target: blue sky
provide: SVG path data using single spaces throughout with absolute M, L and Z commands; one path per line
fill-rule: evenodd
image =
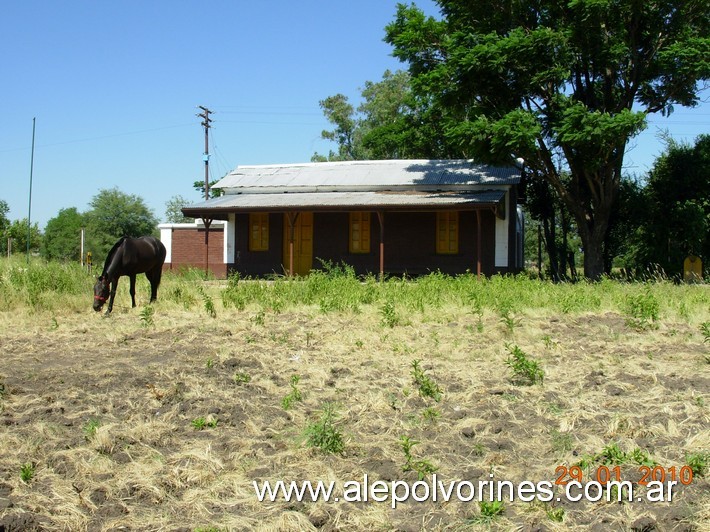
M 0 198 L 9 203 L 11 220 L 27 217 L 32 119 L 37 117 L 31 219 L 42 227 L 63 208 L 74 207 L 83 212 L 100 189 L 116 188 L 141 197 L 162 221 L 167 200 L 178 194 L 195 201 L 200 200 L 191 183 L 204 178 L 203 154 L 204 140 L 197 105 L 212 109 L 210 174 L 217 179 L 239 164 L 308 162 L 314 152 L 326 153 L 335 146 L 319 137 L 328 127 L 317 102 L 335 93 L 346 93 L 355 104 L 365 80 L 378 81 L 386 69 L 402 68 L 383 39 L 385 26 L 394 18 L 397 0 L 207 1 L 51 1 L 27 0 L 5 3 L 0 21 L 0 46 L 4 76 L 0 95 Z M 693 109 L 678 109 L 670 118 L 652 117 L 648 129 L 634 140 L 625 160 L 628 172 L 644 175 L 664 146 L 657 136 L 660 127 L 679 140 L 692 141 L 698 134 L 710 131 L 710 104 Z M 416 1 L 430 15 L 438 12 L 432 0 Z

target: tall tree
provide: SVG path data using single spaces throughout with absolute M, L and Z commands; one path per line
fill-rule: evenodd
M 194 222 L 194 218 L 189 218 L 184 216 L 181 209 L 191 203 L 189 200 L 180 195 L 175 195 L 168 200 L 165 204 L 166 209 L 165 212 L 165 221 L 168 223 L 189 223 Z
M 7 253 L 7 240 L 8 236 L 7 231 L 10 225 L 10 221 L 7 216 L 9 212 L 9 207 L 8 203 L 4 200 L 0 200 L 0 253 L 5 254 Z
M 47 222 L 42 240 L 41 253 L 43 257 L 49 260 L 80 260 L 81 246 L 81 229 L 84 225 L 84 216 L 78 212 L 76 208 L 72 207 L 73 208 L 61 209 L 58 214 Z
M 447 158 L 464 156 L 461 147 L 448 144 L 442 126 L 438 109 L 426 106 L 422 100 L 415 97 L 411 89 L 409 73 L 400 70 L 393 72 L 386 70 L 379 82 L 366 81 L 361 91 L 362 102 L 356 108 L 345 95 L 339 94 L 327 98 L 319 102 L 325 116 L 335 127 L 322 132 L 322 138 L 336 142 L 338 149 L 337 153 L 331 151 L 327 157 L 317 153 L 313 156 L 312 161 L 369 159 Z
M 323 130 L 320 136 L 324 139 L 334 141 L 338 144 L 338 153 L 329 155 L 328 159 L 341 161 L 361 159 L 367 158 L 360 141 L 361 133 L 358 127 L 358 120 L 353 106 L 348 102 L 348 97 L 342 94 L 336 94 L 318 102 L 326 118 L 336 127 L 332 130 Z
M 448 138 L 470 156 L 491 163 L 509 163 L 521 156 L 530 168 L 545 177 L 574 218 L 584 247 L 584 275 L 594 280 L 604 273 L 604 244 L 621 180 L 623 159 L 628 140 L 645 127 L 647 113 L 671 113 L 674 105 L 694 106 L 698 101 L 699 85 L 710 77 L 710 0 L 667 0 L 649 3 L 642 0 L 536 0 L 516 3 L 509 0 L 436 0 L 441 7 L 442 19 L 427 17 L 415 6 L 399 5 L 395 20 L 386 28 L 386 39 L 394 48 L 394 55 L 409 64 L 413 91 L 426 107 L 438 109 Z
M 87 226 L 98 248 L 94 253 L 95 260 L 101 259 L 118 239 L 124 236 L 136 237 L 146 235 L 156 234 L 158 222 L 153 213 L 139 196 L 126 194 L 117 188 L 111 189 L 102 189 L 94 196 L 89 204 L 91 208 L 86 214 Z
M 644 204 L 647 217 L 639 233 L 640 240 L 637 258 L 639 267 L 658 263 L 668 274 L 680 274 L 684 258 L 690 254 L 701 256 L 706 265 L 710 262 L 710 180 L 707 175 L 710 170 L 710 135 L 701 135 L 693 145 L 670 142 L 665 152 L 658 158 L 649 174 L 648 182 L 644 190 Z
M 28 218 L 22 218 L 24 219 L 12 221 L 8 227 L 6 233 L 6 238 L 12 238 L 12 253 L 26 253 L 27 249 L 28 231 Z M 35 253 L 39 252 L 42 236 L 37 223 L 31 225 L 29 233 L 30 241 L 30 252 Z

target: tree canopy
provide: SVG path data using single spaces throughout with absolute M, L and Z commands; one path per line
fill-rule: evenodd
M 650 173 L 643 197 L 646 218 L 639 231 L 636 252 L 637 265 L 658 264 L 669 274 L 680 274 L 684 259 L 689 255 L 699 255 L 707 263 L 710 259 L 710 180 L 708 174 L 710 167 L 710 135 L 701 135 L 693 145 L 670 142 L 666 150 L 656 161 Z
M 124 193 L 117 188 L 100 190 L 92 199 L 90 203 L 90 210 L 85 214 L 87 226 L 96 239 L 97 250 L 95 254 L 96 258 L 103 256 L 118 239 L 124 236 L 136 237 L 155 234 L 158 222 L 153 213 L 145 204 L 143 199 L 138 196 Z
M 427 17 L 415 6 L 399 5 L 395 20 L 386 29 L 386 39 L 394 48 L 394 55 L 408 64 L 416 107 L 437 113 L 448 145 L 457 146 L 465 156 L 496 164 L 510 163 L 522 157 L 528 170 L 546 180 L 572 214 L 583 243 L 585 276 L 597 279 L 604 271 L 604 243 L 621 182 L 623 159 L 628 140 L 645 127 L 647 113 L 671 113 L 674 105 L 696 105 L 700 86 L 710 75 L 709 49 L 710 7 L 708 0 L 647 2 L 639 0 L 585 0 L 512 2 L 505 0 L 436 0 L 441 7 L 442 19 Z
M 47 222 L 42 240 L 41 251 L 42 256 L 49 260 L 80 260 L 81 246 L 81 239 L 80 234 L 81 230 L 84 225 L 84 216 L 74 207 L 65 209 L 61 209 L 58 214 Z
M 189 223 L 194 222 L 194 218 L 185 217 L 183 214 L 181 209 L 191 203 L 189 200 L 180 195 L 175 195 L 168 200 L 165 204 L 166 209 L 165 212 L 165 221 L 168 223 Z

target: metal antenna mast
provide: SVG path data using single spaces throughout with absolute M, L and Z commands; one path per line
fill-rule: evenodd
M 27 241 L 27 261 L 29 264 L 30 258 L 30 251 L 31 229 L 31 218 L 32 196 L 32 190 L 33 170 L 34 160 L 35 138 L 35 130 L 36 118 L 33 118 L 32 140 L 31 157 L 29 188 L 28 222 Z

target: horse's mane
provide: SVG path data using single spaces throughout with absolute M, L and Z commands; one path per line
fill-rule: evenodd
M 120 239 L 114 245 L 108 253 L 103 267 L 102 276 L 106 275 L 109 266 L 111 262 L 116 251 L 120 246 L 128 237 L 125 236 Z

